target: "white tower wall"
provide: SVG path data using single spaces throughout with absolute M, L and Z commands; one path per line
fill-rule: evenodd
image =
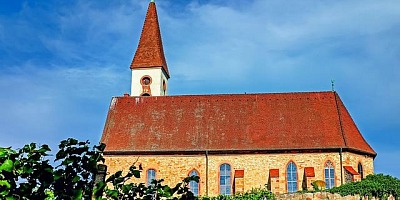
M 156 67 L 158 68 L 152 68 L 134 69 L 130 71 L 132 71 L 131 78 L 131 96 L 141 96 L 145 93 L 148 93 L 145 85 L 144 87 L 142 83 L 142 78 L 147 76 L 151 78 L 151 82 L 149 86 L 150 90 L 150 94 L 148 95 L 155 96 L 166 96 L 167 94 L 168 85 L 168 81 L 167 77 L 161 67 Z M 163 82 L 165 82 L 165 92 L 164 89 Z

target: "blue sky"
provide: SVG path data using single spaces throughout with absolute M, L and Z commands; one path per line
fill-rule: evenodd
M 375 172 L 389 174 L 400 177 L 400 141 L 400 70 L 400 1 L 303 1 L 239 0 L 235 1 L 219 0 L 156 0 L 166 56 L 171 76 L 169 88 L 169 94 L 262 93 L 277 92 L 322 91 L 331 90 L 331 79 L 335 80 L 335 87 L 364 136 L 378 154 L 375 160 Z M 97 143 L 101 135 L 111 97 L 121 95 L 130 91 L 130 71 L 129 66 L 136 48 L 149 0 L 81 0 L 69 1 L 41 0 L 31 1 L 5 0 L 0 2 L 0 102 L 2 106 L 0 118 L 0 146 L 18 147 L 33 141 L 55 147 L 60 140 L 70 137 Z

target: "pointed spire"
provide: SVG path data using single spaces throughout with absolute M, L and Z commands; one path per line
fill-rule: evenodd
M 153 0 L 149 4 L 140 39 L 137 49 L 130 67 L 131 69 L 140 68 L 146 68 L 161 67 L 165 72 L 169 79 L 169 73 L 164 53 L 163 48 L 160 29 L 158 21 L 157 11 L 156 10 L 156 6 Z

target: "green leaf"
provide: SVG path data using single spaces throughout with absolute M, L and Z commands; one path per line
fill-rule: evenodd
M 118 191 L 116 190 L 107 190 L 106 192 L 107 196 L 112 198 L 117 199 L 118 197 Z
M 105 150 L 106 144 L 102 143 L 101 143 L 97 146 L 94 147 L 101 152 L 103 152 Z
M 66 140 L 70 143 L 68 144 L 72 146 L 73 145 L 77 145 L 78 144 L 78 140 L 72 138 L 68 138 L 68 140 Z
M 58 171 L 54 172 L 54 180 L 59 180 L 63 175 L 61 171 Z
M 52 151 L 51 150 L 48 145 L 42 145 L 40 149 L 37 151 L 40 153 L 44 153 L 48 151 Z
M 78 190 L 74 190 L 73 199 L 77 200 L 81 200 L 83 195 L 83 193 L 82 189 Z
M 122 188 L 123 193 L 127 193 L 132 189 L 133 185 L 131 184 L 125 184 L 127 185 L 123 185 Z
M 93 191 L 95 199 L 96 198 L 101 197 L 103 196 L 103 192 L 106 186 L 105 182 L 101 181 L 102 182 L 97 183 Z
M 75 176 L 72 180 L 73 183 L 74 181 L 74 183 L 79 181 L 80 179 L 80 177 L 79 176 Z
M 0 180 L 0 186 L 4 186 L 8 189 L 10 189 L 11 185 L 10 184 L 7 180 Z
M 11 148 L 6 148 L 0 147 L 0 158 L 3 157 L 8 157 L 10 153 L 14 153 L 13 150 L 9 149 Z
M 24 167 L 23 165 L 23 173 L 30 174 L 34 171 L 33 170 L 31 167 L 25 165 Z
M 8 181 L 4 180 L 0 180 L 0 186 L 5 187 L 6 189 L 0 192 L 0 196 L 4 196 L 6 195 L 11 191 L 9 190 L 11 187 L 11 185 Z
M 14 162 L 12 160 L 8 159 L 4 161 L 2 165 L 0 165 L 0 171 L 3 171 L 12 172 L 12 171 L 14 167 Z

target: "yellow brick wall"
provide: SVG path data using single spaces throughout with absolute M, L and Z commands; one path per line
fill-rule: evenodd
M 324 180 L 324 164 L 328 159 L 333 163 L 335 170 L 335 185 L 340 185 L 341 181 L 340 168 L 340 157 L 338 152 L 334 153 L 304 153 L 282 154 L 242 154 L 238 155 L 234 154 L 222 155 L 208 155 L 208 196 L 215 196 L 219 194 L 219 168 L 221 164 L 226 163 L 231 164 L 232 173 L 231 184 L 233 184 L 233 175 L 235 169 L 244 169 L 244 191 L 254 188 L 263 188 L 268 181 L 269 169 L 279 169 L 279 174 L 278 183 L 274 182 L 279 188 L 279 193 L 283 193 L 287 192 L 286 179 L 286 168 L 289 161 L 293 161 L 297 165 L 298 183 L 298 189 L 301 190 L 304 172 L 304 167 L 314 167 L 315 175 L 314 180 Z M 175 155 L 167 156 L 150 156 L 146 155 L 140 156 L 105 156 L 110 175 L 118 170 L 127 170 L 134 162 L 141 163 L 143 168 L 143 172 L 141 177 L 138 182 L 146 183 L 146 169 L 156 169 L 156 179 L 165 179 L 166 184 L 173 186 L 187 176 L 191 170 L 196 169 L 200 177 L 200 195 L 206 195 L 206 155 L 180 156 Z M 373 158 L 352 153 L 343 152 L 343 166 L 352 166 L 357 172 L 357 165 L 361 161 L 364 171 L 364 176 L 373 173 Z

